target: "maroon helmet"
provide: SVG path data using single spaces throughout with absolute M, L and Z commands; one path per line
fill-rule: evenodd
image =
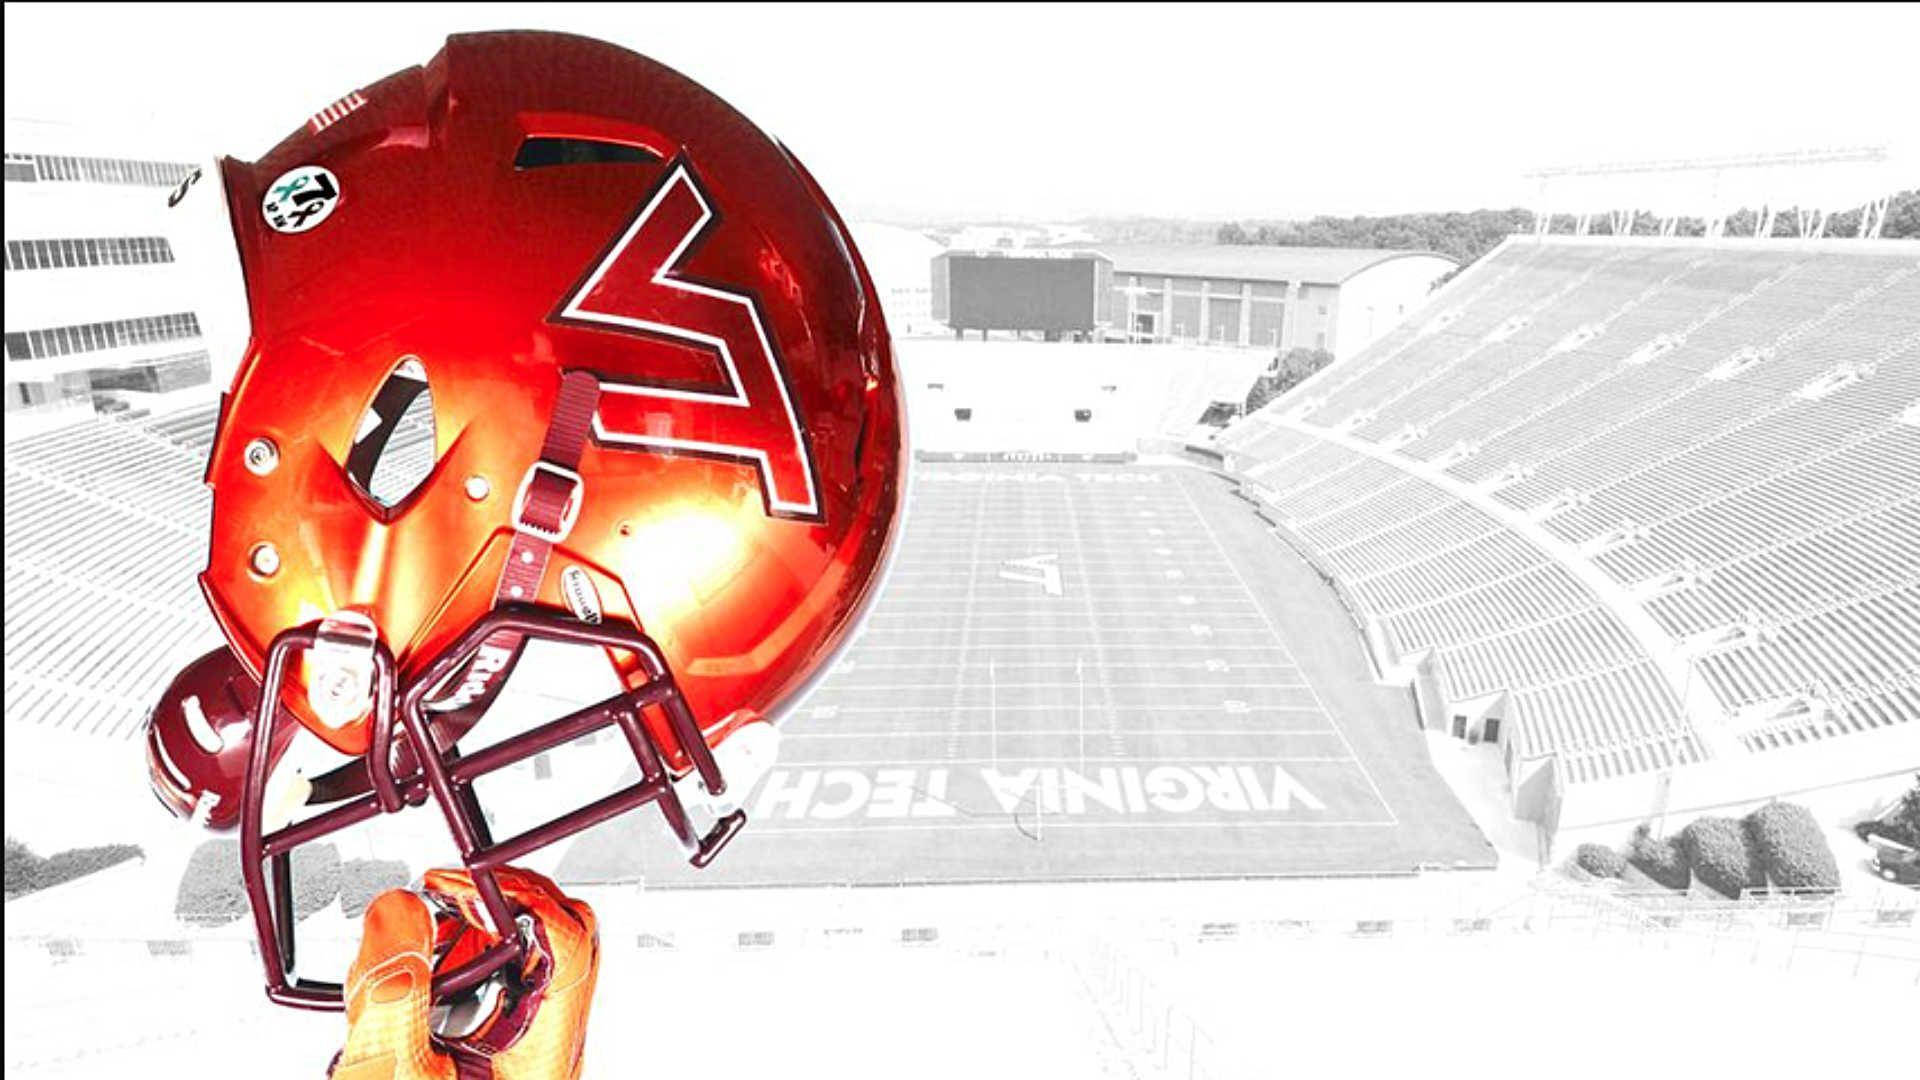
M 238 824 L 252 743 L 251 735 L 260 697 L 259 684 L 224 645 L 198 658 L 175 676 L 147 717 L 146 732 L 152 789 L 165 807 L 180 817 L 193 819 L 212 829 L 226 831 Z M 268 766 L 278 765 L 299 729 L 297 723 L 275 722 L 267 749 Z

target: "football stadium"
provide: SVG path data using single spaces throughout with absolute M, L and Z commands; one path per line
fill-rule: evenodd
M 750 824 L 703 870 L 648 816 L 616 817 L 526 861 L 598 911 L 606 956 L 587 1076 L 683 1069 L 724 1076 L 800 1071 L 831 1053 L 836 1076 L 1227 1078 L 1427 1071 L 1461 1051 L 1503 1076 L 1552 1067 L 1664 1070 L 1581 1043 L 1675 1022 L 1717 1046 L 1709 1060 L 1755 1075 L 1897 1075 L 1912 1058 L 1920 978 L 1920 899 L 1902 819 L 1920 800 L 1920 240 L 1882 236 L 1894 189 L 1847 190 L 1852 224 L 1729 222 L 1687 202 L 1700 175 L 1764 167 L 1801 207 L 1859 154 L 1602 169 L 1476 258 L 1324 247 L 1105 244 L 993 253 L 949 249 L 899 225 L 855 222 L 890 319 L 911 447 L 904 518 L 880 589 L 851 643 L 782 718 L 779 758 L 742 804 Z M 336 1021 L 266 1007 L 234 842 L 176 822 L 149 796 L 146 717 L 176 671 L 223 640 L 204 597 L 222 344 L 164 237 L 140 216 L 192 170 L 160 149 L 8 120 L 5 505 L 6 1075 L 26 1078 L 209 1074 L 209 1040 L 318 1067 L 340 1046 Z M 371 897 L 459 858 L 423 810 L 302 851 L 293 868 L 303 961 L 343 971 Z M 489 776 L 488 805 L 537 816 L 639 778 L 590 735 Z M 515 674 L 495 707 L 507 725 L 534 726 L 604 695 L 600 655 L 553 644 L 538 677 Z M 1620 176 L 1666 185 L 1704 228 L 1598 226 Z M 400 420 L 374 479 L 402 495 L 436 464 L 429 393 Z M 1295 349 L 1324 353 L 1305 378 L 1282 378 Z M 1755 1025 L 1791 1024 L 1806 1040 L 1752 1035 Z M 693 542 L 667 560 L 727 559 Z M 53 883 L 15 889 L 16 862 Z M 85 797 L 88 815 L 42 814 Z

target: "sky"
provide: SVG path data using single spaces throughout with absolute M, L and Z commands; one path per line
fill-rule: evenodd
M 1920 40 L 1920 5 L 1483 6 L 1205 5 L 921 6 L 482 5 L 182 4 L 80 7 L 6 4 L 6 115 L 136 132 L 183 155 L 255 157 L 308 116 L 351 90 L 431 57 L 448 31 L 525 27 L 583 32 L 645 53 L 704 83 L 793 148 L 850 218 L 917 223 L 1144 215 L 1219 220 L 1529 205 L 1536 186 L 1524 173 L 1551 166 L 1889 143 L 1919 187 L 1915 77 L 1894 43 Z

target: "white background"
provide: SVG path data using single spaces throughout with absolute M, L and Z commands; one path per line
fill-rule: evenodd
M 1522 206 L 1533 188 L 1520 175 L 1538 166 L 1896 142 L 1909 153 L 1917 123 L 1912 44 L 1920 39 L 1920 8 L 1913 5 L 1478 6 L 1192 5 L 951 6 L 427 5 L 336 6 L 296 3 L 94 7 L 7 4 L 5 84 L 8 116 L 127 125 L 182 144 L 181 154 L 255 157 L 326 103 L 393 71 L 429 60 L 448 31 L 534 27 L 590 33 L 655 57 L 709 86 L 796 150 L 849 217 L 914 223 L 962 218 L 1064 219 L 1085 215 L 1151 214 L 1209 219 Z

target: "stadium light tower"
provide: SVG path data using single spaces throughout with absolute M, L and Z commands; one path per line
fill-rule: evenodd
M 1886 146 L 1809 149 L 1733 156 L 1576 165 L 1538 169 L 1525 175 L 1536 183 L 1535 235 L 1549 234 L 1556 214 L 1573 213 L 1575 235 L 1586 235 L 1598 210 L 1605 212 L 1613 236 L 1630 235 L 1643 209 L 1659 216 L 1659 235 L 1674 236 L 1682 216 L 1703 218 L 1707 237 L 1725 236 L 1729 213 L 1746 208 L 1756 209 L 1754 237 L 1771 237 L 1783 207 L 1791 209 L 1797 234 L 1803 238 L 1821 238 L 1834 211 L 1860 210 L 1857 238 L 1877 239 L 1882 233 L 1892 190 L 1898 186 Z

